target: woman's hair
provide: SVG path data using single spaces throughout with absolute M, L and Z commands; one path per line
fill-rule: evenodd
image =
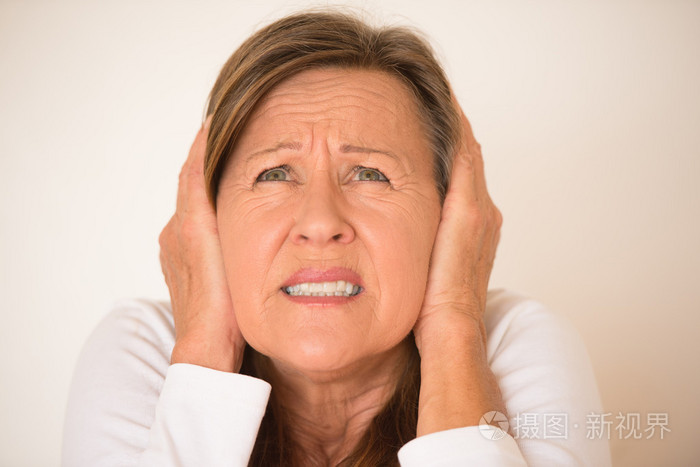
M 441 204 L 447 192 L 453 157 L 461 139 L 461 120 L 454 105 L 449 84 L 428 43 L 412 30 L 404 27 L 373 28 L 353 15 L 332 11 L 298 13 L 283 18 L 258 31 L 243 43 L 224 65 L 210 94 L 207 115 L 212 115 L 206 152 L 204 171 L 210 201 L 215 208 L 219 181 L 237 140 L 257 105 L 272 88 L 301 71 L 320 68 L 331 68 L 381 71 L 398 78 L 415 98 L 419 114 L 433 154 L 434 177 Z M 407 336 L 411 343 L 411 356 L 393 395 L 373 421 L 365 434 L 353 451 L 340 465 L 347 466 L 398 465 L 397 450 L 416 436 L 418 401 L 420 382 L 420 360 L 412 336 Z M 276 400 L 274 387 L 271 400 L 261 425 L 249 465 L 259 466 L 308 464 L 292 438 L 286 413 Z M 266 358 L 247 346 L 245 352 L 242 373 L 269 379 Z
M 228 60 L 222 69 L 210 94 L 207 115 L 212 115 L 207 146 L 204 171 L 210 201 L 215 207 L 219 180 L 238 138 L 258 103 L 274 87 L 286 79 L 302 71 L 317 68 L 339 68 L 383 71 L 400 79 L 416 99 L 421 119 L 434 157 L 434 176 L 441 204 L 447 191 L 454 153 L 459 144 L 461 135 L 461 121 L 453 102 L 449 83 L 429 44 L 414 31 L 405 27 L 374 28 L 357 18 L 345 13 L 327 11 L 323 12 L 304 12 L 285 17 L 256 32 L 241 45 Z

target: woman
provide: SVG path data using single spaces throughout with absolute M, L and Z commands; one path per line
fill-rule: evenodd
M 499 238 L 501 216 L 487 193 L 480 148 L 427 44 L 405 29 L 373 29 L 350 16 L 334 13 L 302 13 L 282 19 L 254 34 L 228 59 L 212 91 L 207 117 L 181 173 L 176 212 L 161 234 L 161 263 L 173 306 L 139 301 L 122 303 L 98 329 L 83 353 L 72 391 L 66 426 L 64 457 L 65 465 L 442 465 L 609 464 L 606 442 L 572 437 L 514 439 L 504 419 L 520 413 L 562 413 L 576 417 L 601 409 L 591 370 L 577 334 L 536 304 L 503 291 L 487 296 L 487 286 Z M 479 426 L 486 419 L 498 427 Z

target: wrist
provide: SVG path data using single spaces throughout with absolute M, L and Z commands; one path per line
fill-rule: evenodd
M 190 334 L 177 339 L 173 348 L 171 355 L 171 364 L 180 363 L 186 363 L 204 367 L 220 371 L 238 373 L 242 364 L 243 353 L 245 345 L 240 345 L 228 339 L 219 337 L 211 338 L 196 334 Z
M 439 313 L 435 312 L 426 317 L 421 318 L 414 328 L 416 344 L 422 359 L 448 354 L 457 355 L 481 355 L 486 356 L 487 337 L 483 319 L 473 314 L 460 311 L 443 310 Z
M 477 425 L 484 414 L 494 410 L 505 413 L 505 409 L 497 380 L 488 363 L 484 324 L 482 320 L 463 312 L 444 312 L 440 315 L 434 315 L 430 321 L 425 321 L 418 327 L 416 341 L 421 357 L 421 385 L 419 405 L 419 416 L 417 430 L 419 436 L 434 432 L 460 427 Z

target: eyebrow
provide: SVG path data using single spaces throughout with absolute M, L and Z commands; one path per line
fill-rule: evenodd
M 380 150 L 372 148 L 363 147 L 345 144 L 340 149 L 342 153 L 377 153 L 386 155 L 394 159 L 399 162 L 401 162 L 398 156 L 392 152 Z
M 399 157 L 395 154 L 391 152 L 372 148 L 345 144 L 339 149 L 343 153 L 361 153 L 366 154 L 375 153 L 387 155 L 399 162 L 401 162 Z M 249 155 L 245 160 L 246 163 L 261 155 L 272 153 L 282 149 L 301 150 L 302 144 L 298 142 L 282 142 L 273 147 L 257 151 Z
M 273 147 L 257 151 L 249 155 L 245 160 L 246 163 L 257 157 L 261 155 L 272 153 L 282 149 L 301 150 L 302 146 L 300 142 L 282 142 Z

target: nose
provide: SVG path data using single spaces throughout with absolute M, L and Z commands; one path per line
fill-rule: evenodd
M 354 239 L 355 233 L 353 228 L 347 221 L 343 207 L 342 194 L 332 179 L 330 172 L 324 170 L 315 172 L 303 188 L 303 193 L 296 211 L 295 222 L 290 231 L 290 239 L 294 244 L 318 247 L 322 247 L 332 244 L 348 244 Z

